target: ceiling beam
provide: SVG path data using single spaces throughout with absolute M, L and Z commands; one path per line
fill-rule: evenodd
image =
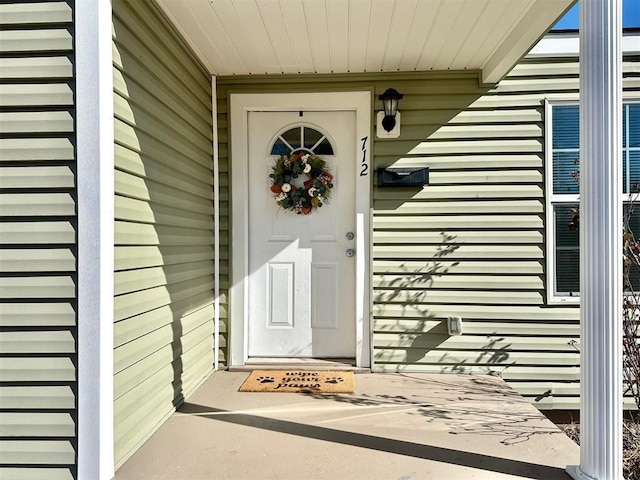
M 548 31 L 555 23 L 561 17 L 570 9 L 574 2 L 568 5 L 565 3 L 552 0 L 537 0 L 532 2 L 527 10 L 513 26 L 505 38 L 481 68 L 482 72 L 481 81 L 485 84 L 494 84 L 501 80 L 528 52 Z

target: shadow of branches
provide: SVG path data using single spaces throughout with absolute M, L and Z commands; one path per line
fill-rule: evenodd
M 386 332 L 394 335 L 388 337 L 387 344 L 378 344 L 374 359 L 380 364 L 391 364 L 394 371 L 404 371 L 422 361 L 431 353 L 428 363 L 433 366 L 432 371 L 443 373 L 481 374 L 500 375 L 508 368 L 516 363 L 512 350 L 512 343 L 496 332 L 486 336 L 486 341 L 481 345 L 477 345 L 482 341 L 475 336 L 473 349 L 467 348 L 465 341 L 452 339 L 447 328 L 447 319 L 429 310 L 429 303 L 439 303 L 440 300 L 431 300 L 430 295 L 439 293 L 443 287 L 437 284 L 439 279 L 446 276 L 459 263 L 446 258 L 454 253 L 461 246 L 456 235 L 442 231 L 440 235 L 440 241 L 433 256 L 425 262 L 423 266 L 415 267 L 415 263 L 403 263 L 380 276 L 376 289 L 375 302 L 380 308 L 380 316 L 385 317 L 389 311 L 388 318 L 384 318 L 384 326 L 375 329 L 380 333 Z M 434 355 L 447 340 L 453 345 L 438 357 Z M 397 353 L 404 350 L 404 358 Z M 394 312 L 390 307 L 397 308 Z
M 416 416 L 427 422 L 439 422 L 445 425 L 450 435 L 485 435 L 500 438 L 499 443 L 506 445 L 513 445 L 528 441 L 538 435 L 553 435 L 563 433 L 549 423 L 541 413 L 531 407 L 528 401 L 522 397 L 498 377 L 482 375 L 464 375 L 452 376 L 436 374 L 429 375 L 389 374 L 393 376 L 395 381 L 394 390 L 406 388 L 407 394 L 399 395 L 391 395 L 383 392 L 375 393 L 375 384 L 367 385 L 364 390 L 374 392 L 351 395 L 345 394 L 304 394 L 319 400 L 331 400 L 352 405 L 384 410 L 392 409 L 404 411 L 405 415 Z
M 421 316 L 430 316 L 427 308 L 421 307 L 425 302 L 428 291 L 433 285 L 436 278 L 443 276 L 449 271 L 450 267 L 457 265 L 457 261 L 447 266 L 442 263 L 441 259 L 452 253 L 461 246 L 455 243 L 456 236 L 445 232 L 440 232 L 442 239 L 436 250 L 434 256 L 426 261 L 424 266 L 412 270 L 403 263 L 399 266 L 399 271 L 394 271 L 391 277 L 383 275 L 380 281 L 379 290 L 375 297 L 375 301 L 381 303 L 391 303 L 400 302 L 404 315 L 409 309 Z M 406 296 L 407 290 L 412 292 Z
M 511 353 L 512 343 L 505 343 L 505 337 L 494 336 L 498 333 L 494 332 L 493 334 L 487 336 L 487 342 L 477 350 L 477 357 L 472 361 L 466 358 L 458 359 L 451 353 L 446 353 L 440 358 L 440 362 L 445 364 L 440 369 L 440 373 L 458 373 L 463 374 L 478 373 L 482 373 L 490 375 L 501 375 L 503 371 L 517 362 L 511 359 Z
M 398 325 L 398 331 L 397 340 L 405 346 L 405 357 L 401 363 L 412 364 L 421 359 L 431 348 L 419 347 L 419 344 L 436 339 L 440 342 L 445 341 L 448 337 L 442 323 L 429 329 L 428 322 L 436 320 L 436 316 L 426 306 L 430 289 L 432 289 L 437 278 L 446 275 L 452 267 L 456 266 L 458 262 L 442 262 L 444 258 L 456 251 L 460 246 L 456 241 L 456 236 L 446 232 L 440 232 L 441 238 L 440 244 L 436 248 L 435 254 L 420 267 L 410 267 L 405 263 L 380 277 L 374 300 L 384 310 L 385 305 L 399 305 L 401 309 L 400 318 L 410 318 L 415 320 L 410 327 Z M 385 352 L 377 352 L 376 360 L 384 361 Z

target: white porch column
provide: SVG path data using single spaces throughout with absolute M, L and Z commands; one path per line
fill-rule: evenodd
M 622 221 L 621 85 L 621 0 L 581 0 L 580 7 L 580 185 L 581 192 L 580 215 L 581 323 L 581 429 L 580 466 L 567 468 L 574 479 L 618 480 L 622 478 Z
M 80 0 L 75 2 L 76 88 L 78 231 L 78 425 L 78 449 L 77 456 L 78 480 L 108 480 L 114 477 L 113 357 L 114 279 L 114 139 L 112 33 L 112 12 L 110 0 Z

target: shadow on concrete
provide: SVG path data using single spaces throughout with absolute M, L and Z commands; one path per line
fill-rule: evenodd
M 393 439 L 300 423 L 243 413 L 239 413 L 186 402 L 179 408 L 179 413 L 195 415 L 218 421 L 291 435 L 373 450 L 466 467 L 504 474 L 520 476 L 526 478 L 544 480 L 566 479 L 570 478 L 563 469 L 549 466 L 440 447 Z
M 540 423 L 541 416 L 537 409 L 527 413 L 519 409 L 489 409 L 485 405 L 500 402 L 506 405 L 528 404 L 527 400 L 522 397 L 505 383 L 497 378 L 488 376 L 469 376 L 466 382 L 429 379 L 428 383 L 417 376 L 406 374 L 398 374 L 402 377 L 415 383 L 427 384 L 435 394 L 433 399 L 422 395 L 392 395 L 380 394 L 376 395 L 366 394 L 351 395 L 343 394 L 323 394 L 309 393 L 305 395 L 322 400 L 332 400 L 336 402 L 366 407 L 410 406 L 416 408 L 416 413 L 428 422 L 444 421 L 451 434 L 458 435 L 468 434 L 501 437 L 500 444 L 513 445 L 525 442 L 538 435 L 562 435 L 561 431 Z M 474 421 L 468 422 L 471 417 Z

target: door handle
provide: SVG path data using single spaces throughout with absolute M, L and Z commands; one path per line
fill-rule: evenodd
M 355 250 L 350 248 L 345 251 L 347 257 L 353 257 L 355 254 Z

